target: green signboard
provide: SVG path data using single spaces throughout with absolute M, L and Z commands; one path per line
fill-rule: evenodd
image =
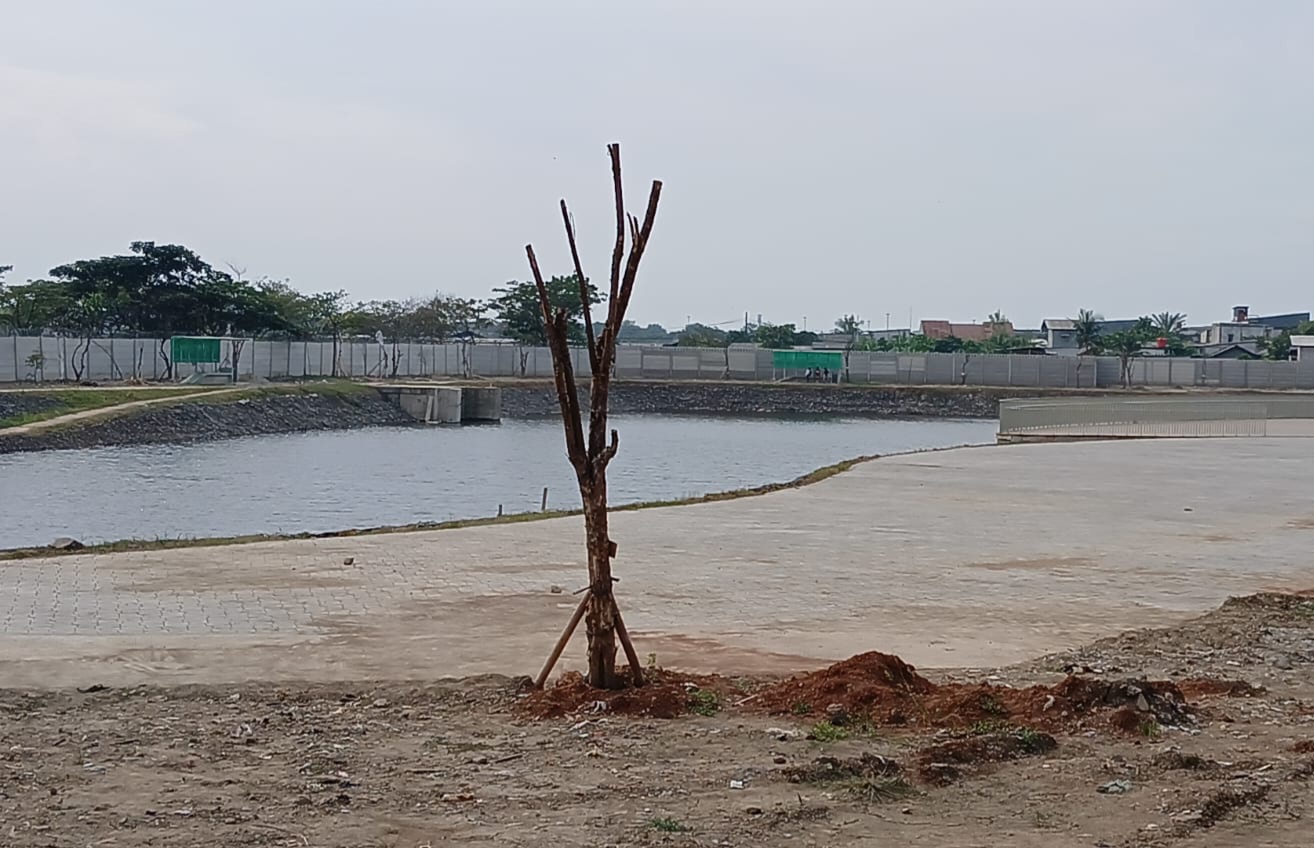
M 786 350 L 772 351 L 773 357 L 773 368 L 777 370 L 790 370 L 821 369 L 829 368 L 833 371 L 841 370 L 843 365 L 843 353 L 838 351 Z
M 171 355 L 174 363 L 185 363 L 196 364 L 221 362 L 221 340 L 217 338 L 206 338 L 175 336 L 171 338 Z

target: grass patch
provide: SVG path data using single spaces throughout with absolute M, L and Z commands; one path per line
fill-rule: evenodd
M 420 522 L 409 524 L 313 533 L 309 532 L 286 534 L 251 534 L 229 537 L 130 539 L 88 545 L 76 551 L 54 551 L 46 546 L 0 550 L 0 561 L 89 554 L 98 554 L 200 547 L 216 547 L 274 541 L 350 537 L 477 527 L 528 522 L 582 515 L 582 510 L 549 510 L 437 522 Z M 849 470 L 857 465 L 877 459 L 879 455 L 864 455 L 817 469 L 792 481 L 680 499 L 641 502 L 611 507 L 610 512 L 626 512 L 663 507 L 693 505 L 753 497 L 814 484 Z M 260 387 L 240 392 L 230 392 L 204 402 L 233 402 L 265 393 L 282 394 L 326 394 L 357 395 L 376 391 L 372 386 L 344 381 Z
M 689 708 L 692 713 L 707 717 L 714 716 L 721 708 L 720 700 L 716 692 L 708 690 L 697 689 L 689 692 Z
M 814 725 L 808 733 L 808 738 L 816 741 L 825 742 L 833 742 L 842 740 L 848 738 L 849 734 L 845 728 L 833 724 L 829 721 L 821 721 Z
M 123 415 L 137 415 L 149 409 L 157 409 L 179 404 L 200 403 L 211 405 L 231 404 L 272 396 L 299 395 L 318 395 L 336 397 L 348 402 L 378 393 L 373 385 L 345 380 L 231 387 L 219 386 L 181 386 L 177 388 L 109 389 L 67 389 L 33 393 L 48 397 L 56 397 L 62 405 L 0 421 L 0 435 L 4 428 L 45 421 L 75 412 L 103 409 L 101 414 L 44 427 L 30 436 L 42 435 L 69 428 L 82 427 Z M 135 401 L 149 401 L 149 407 L 115 408 Z
M 690 828 L 674 818 L 664 817 L 649 820 L 648 825 L 650 829 L 660 832 L 671 833 L 677 833 L 688 832 Z
M 145 388 L 117 389 L 59 389 L 47 391 L 24 392 L 28 395 L 53 400 L 53 405 L 40 410 L 17 414 L 0 420 L 0 428 L 17 427 L 48 420 L 72 413 L 110 407 L 133 402 L 163 399 L 193 392 L 210 392 L 214 388 L 197 388 L 190 389 Z

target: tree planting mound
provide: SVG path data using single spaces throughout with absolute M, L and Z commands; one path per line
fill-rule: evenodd
M 649 669 L 644 672 L 645 684 L 639 688 L 629 684 L 631 677 L 626 666 L 617 669 L 617 678 L 628 682 L 624 688 L 609 690 L 594 688 L 579 672 L 567 672 L 554 684 L 530 694 L 524 705 L 531 716 L 544 719 L 587 714 L 609 714 L 668 719 L 691 713 L 709 714 L 719 711 L 725 682 L 715 677 L 679 674 L 659 669 Z

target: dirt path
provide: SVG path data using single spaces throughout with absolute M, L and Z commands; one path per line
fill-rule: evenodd
M 282 846 L 419 848 L 453 844 L 564 846 L 916 846 L 924 848 L 983 846 L 1138 848 L 1157 846 L 1308 846 L 1314 794 L 1314 599 L 1266 596 L 1235 603 L 1181 627 L 1129 634 L 1014 668 L 952 676 L 1015 685 L 1058 680 L 1063 666 L 1077 661 L 1098 670 L 1087 679 L 1165 675 L 1190 692 L 1191 715 L 1176 726 L 1123 733 L 1096 719 L 1056 735 L 1057 748 L 1040 745 L 999 763 L 979 745 L 1018 721 L 1005 713 L 989 725 L 948 723 L 940 730 L 872 728 L 854 720 L 818 737 L 817 716 L 767 715 L 727 697 L 703 712 L 663 721 L 592 711 L 546 720 L 529 719 L 517 680 L 485 678 L 427 684 L 371 683 L 112 689 L 84 693 L 0 690 L 0 841 L 7 846 Z M 1243 697 L 1201 694 L 1200 678 L 1244 680 L 1264 689 Z M 948 757 L 959 776 L 943 786 L 915 764 Z M 867 777 L 839 774 L 856 763 L 866 763 Z M 725 681 L 750 692 L 757 682 Z
M 82 410 L 26 424 L 0 429 L 0 433 L 6 436 L 15 435 L 27 435 L 61 427 L 73 423 L 117 415 L 126 411 L 203 397 L 210 397 L 248 390 L 249 387 L 239 386 L 231 388 L 209 389 L 202 391 L 188 391 L 180 389 L 177 394 Z

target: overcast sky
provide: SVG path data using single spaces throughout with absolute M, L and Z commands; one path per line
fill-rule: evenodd
M 591 276 L 604 278 L 611 227 L 605 143 L 621 141 L 633 211 L 639 212 L 651 178 L 665 180 L 663 203 L 629 316 L 670 325 L 739 321 L 746 312 L 817 329 L 852 311 L 880 326 L 924 318 L 978 320 L 997 308 L 1025 327 L 1088 307 L 1114 318 L 1172 309 L 1206 324 L 1244 302 L 1260 313 L 1310 309 L 1314 294 L 1314 4 L 1308 0 L 963 0 L 738 0 L 450 2 L 414 0 L 0 0 L 0 264 L 16 265 L 9 281 L 41 276 L 56 263 L 125 250 L 134 239 L 184 243 L 218 266 L 227 261 L 307 290 L 345 289 L 361 300 L 445 292 L 480 298 L 506 280 L 528 276 L 522 245 L 532 240 L 551 272 L 568 270 L 556 203 L 564 195 L 575 211 Z

